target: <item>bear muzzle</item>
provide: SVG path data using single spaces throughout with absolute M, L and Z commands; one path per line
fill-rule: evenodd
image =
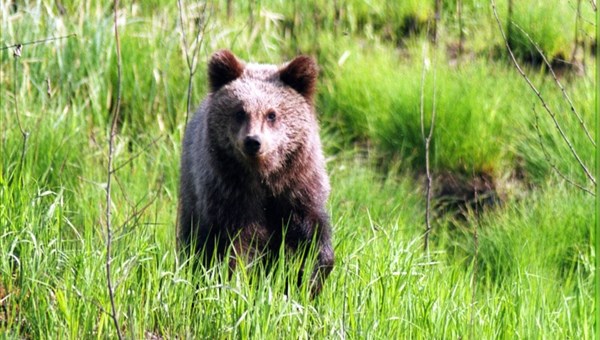
M 261 140 L 259 136 L 255 135 L 250 135 L 245 137 L 243 144 L 244 148 L 244 153 L 248 156 L 252 157 L 256 157 L 260 152 L 261 146 Z

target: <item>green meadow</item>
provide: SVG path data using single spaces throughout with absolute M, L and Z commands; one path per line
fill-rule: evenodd
M 597 339 L 596 279 L 597 77 L 597 12 L 595 1 L 555 0 L 494 0 L 501 27 L 518 63 L 540 96 L 533 91 L 511 60 L 489 0 L 408 1 L 310 0 L 207 1 L 125 0 L 116 6 L 120 60 L 114 28 L 114 4 L 109 1 L 0 0 L 0 339 L 117 338 L 116 317 L 122 337 L 134 339 L 348 339 Z M 308 287 L 286 287 L 287 278 L 298 274 L 300 259 L 283 252 L 275 268 L 265 270 L 249 263 L 230 274 L 225 263 L 195 270 L 176 252 L 175 233 L 181 142 L 187 119 L 188 93 L 192 113 L 207 92 L 206 63 L 212 52 L 227 47 L 245 61 L 280 64 L 301 53 L 314 56 L 321 67 L 316 102 L 332 191 L 328 204 L 337 263 L 320 296 L 311 300 Z M 109 221 L 106 215 L 109 147 L 112 116 L 119 107 L 112 159 Z M 116 312 L 113 316 L 107 280 L 107 221 L 111 225 L 110 273 Z M 426 195 L 428 171 L 432 180 L 430 205 Z M 432 217 L 425 250 L 426 213 Z M 424 139 L 433 124 L 430 147 L 426 150 Z

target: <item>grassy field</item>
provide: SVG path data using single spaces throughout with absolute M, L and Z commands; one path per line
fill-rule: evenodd
M 496 1 L 501 22 L 518 61 L 558 121 L 570 143 L 564 141 L 542 103 L 512 65 L 488 0 L 444 1 L 436 27 L 438 44 L 431 43 L 436 1 L 300 1 L 210 2 L 181 1 L 181 17 L 176 0 L 124 1 L 117 9 L 123 80 L 119 84 L 112 4 L 108 1 L 0 1 L 0 338 L 116 338 L 106 278 L 106 193 L 109 130 L 119 91 L 122 95 L 115 147 L 111 194 L 112 250 L 111 275 L 120 330 L 126 338 L 262 338 L 513 339 L 596 339 L 596 198 L 596 187 L 573 156 L 573 151 L 596 178 L 597 123 L 596 12 L 589 1 L 517 1 L 509 12 L 507 0 Z M 189 70 L 185 54 L 199 46 L 192 90 L 192 111 L 206 93 L 206 60 L 212 52 L 226 47 L 245 60 L 279 64 L 301 52 L 315 56 L 321 67 L 317 103 L 332 190 L 328 206 L 333 222 L 336 265 L 319 298 L 311 300 L 306 286 L 285 291 L 286 278 L 298 271 L 299 259 L 284 255 L 274 270 L 239 269 L 230 276 L 225 265 L 194 271 L 179 259 L 174 245 L 180 146 L 185 125 Z M 430 152 L 434 208 L 429 248 L 424 251 L 425 210 L 425 151 L 421 128 L 421 108 L 426 131 L 432 123 L 431 112 L 436 112 Z M 528 36 L 543 50 L 565 91 L 556 83 Z M 474 202 L 463 202 L 465 193 L 475 193 Z M 53 36 L 63 38 L 30 44 Z M 15 43 L 23 45 L 17 58 Z M 457 181 L 461 191 L 447 183 Z

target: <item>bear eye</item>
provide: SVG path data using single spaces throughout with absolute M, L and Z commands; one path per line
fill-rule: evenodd
M 246 117 L 246 112 L 244 110 L 240 110 L 235 113 L 235 119 L 240 122 L 244 121 Z
M 273 111 L 269 111 L 266 116 L 266 119 L 270 122 L 274 122 L 276 119 L 276 113 Z

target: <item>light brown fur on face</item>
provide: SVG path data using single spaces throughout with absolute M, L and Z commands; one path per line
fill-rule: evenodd
M 318 253 L 317 266 L 312 269 L 311 288 L 315 296 L 334 265 L 329 219 L 325 206 L 330 190 L 313 102 L 318 70 L 315 62 L 311 57 L 300 56 L 281 66 L 245 63 L 236 58 L 231 52 L 224 50 L 214 54 L 209 62 L 208 73 L 211 91 L 187 127 L 183 145 L 181 165 L 178 243 L 180 248 L 203 256 L 207 266 L 213 254 L 220 258 L 233 246 L 251 260 L 256 254 L 266 253 L 270 259 L 277 256 L 279 247 L 285 246 L 306 257 L 304 249 L 314 243 Z

